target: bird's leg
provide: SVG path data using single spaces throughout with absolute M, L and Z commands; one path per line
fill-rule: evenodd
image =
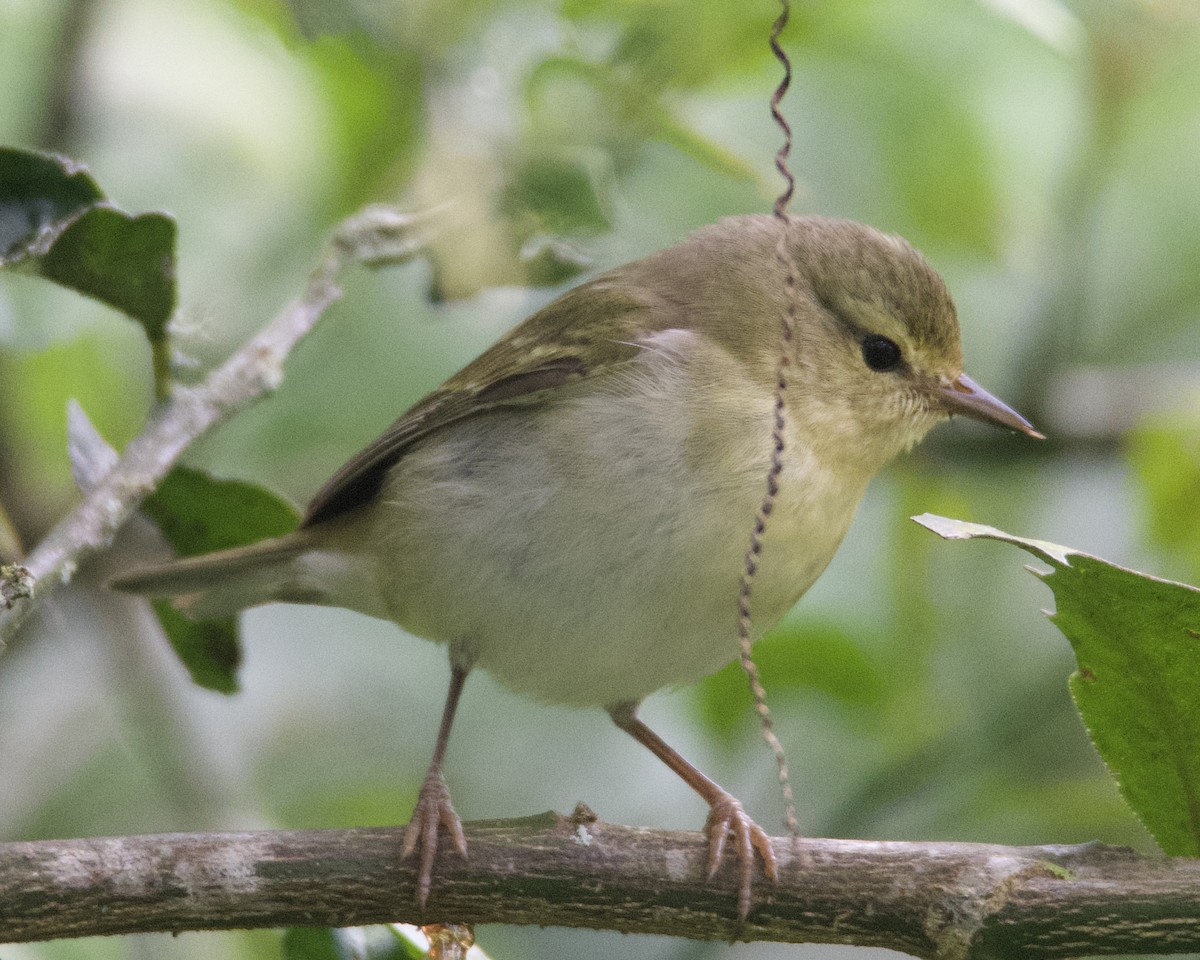
M 451 681 L 433 755 L 428 771 L 420 789 L 416 805 L 405 833 L 402 856 L 407 857 L 416 852 L 418 857 L 417 901 L 420 907 L 425 908 L 431 888 L 432 871 L 436 856 L 439 827 L 444 827 L 451 835 L 456 849 L 463 858 L 468 853 L 461 822 L 451 803 L 450 794 L 442 773 L 443 762 L 454 716 L 467 674 L 467 669 L 452 664 Z
M 773 881 L 777 878 L 777 861 L 766 832 L 749 817 L 738 800 L 688 761 L 636 717 L 636 705 L 626 703 L 612 708 L 609 712 L 615 724 L 646 747 L 679 776 L 709 804 L 710 810 L 705 829 L 709 846 L 707 875 L 710 880 L 720 866 L 728 837 L 733 837 L 740 868 L 738 911 L 739 920 L 745 920 L 751 906 L 751 888 L 755 849 L 762 858 L 766 876 Z

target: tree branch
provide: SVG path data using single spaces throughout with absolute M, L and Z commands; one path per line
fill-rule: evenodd
M 116 465 L 23 561 L 23 569 L 33 591 L 19 595 L 13 586 L 3 596 L 12 610 L 0 605 L 0 654 L 28 615 L 70 579 L 83 561 L 108 546 L 115 534 L 194 441 L 279 385 L 285 358 L 341 294 L 335 282 L 343 267 L 359 261 L 377 265 L 404 261 L 423 248 L 431 228 L 429 214 L 406 215 L 381 207 L 370 207 L 343 222 L 334 235 L 333 243 L 299 298 L 288 304 L 265 328 L 196 387 L 175 386 L 170 400 L 155 410 L 141 433 L 129 443 Z
M 464 861 L 443 845 L 428 910 L 415 908 L 413 862 L 399 859 L 403 831 L 395 828 L 167 835 L 0 844 L 0 943 L 109 934 L 303 925 L 352 926 L 395 921 L 559 925 L 718 940 L 821 942 L 886 947 L 918 957 L 954 960 L 1193 952 L 1200 949 L 1200 860 L 1155 858 L 1101 845 L 1021 847 L 959 843 L 911 843 L 841 840 L 774 840 L 781 868 L 778 885 L 756 882 L 754 906 L 745 925 L 736 926 L 736 865 L 728 861 L 713 882 L 703 881 L 707 850 L 703 835 L 634 829 L 598 822 L 583 807 L 569 818 L 551 814 L 516 820 L 477 822 L 466 827 L 470 856 Z

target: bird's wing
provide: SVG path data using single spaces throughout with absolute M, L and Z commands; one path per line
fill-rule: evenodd
M 627 286 L 613 283 L 610 275 L 568 292 L 508 333 L 500 341 L 403 414 L 380 437 L 340 468 L 311 501 L 301 527 L 310 527 L 369 502 L 379 491 L 386 473 L 413 445 L 446 425 L 490 410 L 543 403 L 565 386 L 597 375 L 630 360 L 640 351 L 639 340 L 652 331 L 649 321 L 671 315 L 670 309 L 651 309 L 647 298 L 631 295 Z

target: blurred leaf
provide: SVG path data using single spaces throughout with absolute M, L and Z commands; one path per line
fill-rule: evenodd
M 424 75 L 429 54 L 421 45 L 425 37 L 397 22 L 411 13 L 411 5 L 391 6 L 353 0 L 232 0 L 239 7 L 271 29 L 310 70 L 326 102 L 324 134 L 336 155 L 328 215 L 334 218 L 406 186 L 419 145 L 427 94 Z
M 192 468 L 177 465 L 143 504 L 142 511 L 154 521 L 178 555 L 189 556 L 240 546 L 288 533 L 298 525 L 299 515 L 291 505 L 264 489 L 248 483 L 218 479 Z M 238 691 L 236 672 L 242 660 L 236 617 L 193 621 L 162 600 L 152 605 L 170 642 L 198 685 L 229 695 Z
M 62 227 L 93 205 L 104 200 L 103 193 L 85 168 L 64 157 L 4 147 L 0 147 L 0 266 L 10 265 L 38 252 L 44 252 L 44 248 Z
M 568 0 L 563 5 L 563 15 L 572 19 L 600 18 L 623 25 L 610 59 L 616 64 L 625 65 L 637 74 L 648 90 L 668 86 L 683 89 L 694 88 L 756 69 L 771 56 L 765 37 L 778 10 L 766 4 L 748 6 L 721 0 L 619 0 Z
M 231 616 L 212 620 L 193 620 L 174 608 L 168 600 L 153 600 L 152 607 L 172 647 L 189 672 L 192 679 L 198 686 L 228 695 L 240 692 L 237 673 L 242 661 L 242 656 L 236 618 Z
M 151 213 L 133 216 L 108 205 L 94 205 L 67 225 L 40 260 L 39 271 L 46 278 L 105 303 L 141 322 L 150 342 L 162 342 L 166 335 L 166 325 L 175 307 L 175 221 L 165 214 Z
M 0 267 L 20 264 L 56 283 L 111 306 L 140 323 L 152 347 L 156 395 L 162 400 L 169 392 L 169 355 L 165 328 L 176 303 L 175 260 L 175 221 L 164 213 L 129 215 L 107 202 L 94 180 L 78 165 L 64 157 L 0 147 Z
M 240 546 L 288 533 L 299 524 L 300 515 L 293 506 L 265 489 L 245 482 L 215 478 L 203 471 L 185 466 L 176 466 L 143 505 L 143 510 L 159 527 L 177 554 L 184 557 Z
M 292 928 L 285 931 L 281 946 L 281 960 L 357 960 L 350 952 L 343 949 L 339 943 L 334 928 Z
M 370 19 L 365 16 L 360 4 L 346 0 L 286 0 L 286 5 L 291 13 L 300 32 L 308 40 L 313 40 L 323 35 L 363 31 L 370 28 Z
M 175 306 L 175 223 L 169 216 L 156 212 L 133 217 L 106 202 L 100 189 L 83 168 L 62 157 L 0 147 L 0 266 L 26 262 L 47 279 L 99 300 L 141 322 L 151 343 L 164 341 L 166 324 Z
M 98 330 L 91 334 L 57 342 L 40 351 L 0 351 L 0 383 L 6 404 L 21 414 L 4 423 L 4 472 L 16 478 L 25 492 L 20 501 L 9 503 L 16 517 L 39 518 L 46 526 L 71 507 L 76 491 L 63 457 L 70 443 L 63 411 L 73 398 L 86 408 L 101 432 L 119 448 L 138 432 L 145 417 L 142 405 L 129 402 L 131 396 L 144 396 L 146 383 L 140 370 L 128 370 L 128 352 L 138 348 L 138 335 L 132 325 L 122 324 L 119 329 Z M 72 297 L 62 290 L 47 290 L 52 307 Z
M 388 927 L 395 937 L 395 943 L 391 950 L 384 953 L 372 954 L 370 960 L 427 960 L 429 954 L 415 943 L 401 935 L 399 931 L 393 925 Z
M 948 823 L 946 827 L 957 839 L 999 843 L 1025 844 L 1032 837 L 1053 836 L 1056 843 L 1086 843 L 1102 836 L 1107 844 L 1124 844 L 1142 848 L 1150 847 L 1143 825 L 1129 814 L 1129 808 L 1109 779 L 1110 789 L 1099 788 L 1095 780 L 1089 777 L 1070 777 L 1040 780 L 1035 777 L 1016 777 L 997 773 L 983 774 L 975 783 L 958 814 L 962 824 Z
M 417 51 L 402 44 L 383 45 L 360 33 L 349 36 L 322 35 L 299 51 L 313 70 L 327 100 L 331 140 L 341 159 L 336 168 L 341 178 L 341 190 L 333 199 L 334 215 L 341 216 L 395 185 L 384 181 L 405 182 L 420 143 L 426 92 L 423 59 Z
M 739 181 L 753 181 L 756 177 L 754 167 L 746 160 L 703 135 L 662 105 L 647 104 L 647 114 L 651 121 L 651 134 L 715 172 Z
M 611 219 L 606 209 L 607 201 L 602 201 L 593 177 L 583 164 L 564 158 L 540 156 L 528 160 L 515 171 L 511 181 L 500 200 L 501 213 L 518 220 L 530 220 L 528 234 L 543 231 L 551 233 L 601 233 L 611 228 Z
M 656 139 L 670 145 L 720 174 L 747 181 L 756 177 L 752 165 L 687 125 L 662 98 L 662 85 L 640 74 L 604 62 L 593 62 L 574 56 L 555 55 L 542 59 L 526 78 L 525 103 L 542 134 L 553 141 L 602 146 L 611 156 L 618 171 L 628 167 L 641 152 L 645 139 Z M 583 127 L 577 122 L 582 111 L 590 121 Z M 585 108 L 580 106 L 589 91 L 593 94 Z
M 569 245 L 557 240 L 546 238 L 525 245 L 521 252 L 521 260 L 524 270 L 524 275 L 528 283 L 535 286 L 555 286 L 577 276 L 592 265 L 591 259 Z
M 1200 578 L 1200 514 L 1195 507 L 1200 501 L 1200 423 L 1192 421 L 1146 425 L 1130 433 L 1126 439 L 1127 457 L 1134 468 L 1147 496 L 1150 535 L 1159 544 L 1183 556 L 1189 564 L 1191 576 Z
M 754 653 L 764 685 L 771 694 L 808 688 L 824 693 L 843 705 L 853 707 L 875 707 L 882 704 L 886 696 L 885 680 L 856 643 L 837 626 L 785 622 L 755 646 Z M 746 677 L 737 661 L 701 681 L 697 689 L 700 712 L 708 730 L 729 737 L 757 722 L 755 714 L 747 708 L 751 701 Z
M 425 960 L 427 953 L 405 937 L 391 925 L 383 927 L 348 928 L 344 930 L 325 928 L 291 928 L 284 932 L 281 948 L 281 960 Z
M 843 103 L 867 136 L 875 141 L 880 176 L 885 178 L 889 192 L 898 198 L 911 225 L 904 230 L 918 238 L 933 238 L 950 246 L 980 253 L 992 253 L 997 242 L 999 205 L 989 165 L 990 160 L 978 115 L 951 90 L 904 62 L 895 51 L 883 51 L 875 57 L 861 56 L 837 70 L 837 88 L 828 92 Z
M 1168 855 L 1200 855 L 1200 589 L 1148 576 L 1056 544 L 1015 537 L 991 527 L 925 514 L 913 519 L 946 539 L 989 538 L 1011 543 L 1041 558 L 1053 568 L 1048 574 L 1037 573 L 1054 592 L 1058 610 L 1049 616 L 1074 647 L 1079 669 L 1070 678 L 1070 690 L 1098 751 L 1116 777 L 1122 794 Z

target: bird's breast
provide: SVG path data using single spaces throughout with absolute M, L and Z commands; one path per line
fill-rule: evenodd
M 728 357 L 685 353 L 676 342 L 669 353 L 652 353 L 618 377 L 543 408 L 492 412 L 454 425 L 408 455 L 390 474 L 377 515 L 389 547 L 380 564 L 395 619 L 414 633 L 444 642 L 469 642 L 481 665 L 511 686 L 548 701 L 603 706 L 642 698 L 660 687 L 694 681 L 736 657 L 739 580 L 757 509 L 766 486 L 771 446 L 770 386 L 743 382 L 741 370 Z M 765 533 L 751 604 L 758 635 L 786 612 L 829 563 L 849 524 L 866 482 L 825 467 L 793 430 L 785 447 L 780 490 Z

